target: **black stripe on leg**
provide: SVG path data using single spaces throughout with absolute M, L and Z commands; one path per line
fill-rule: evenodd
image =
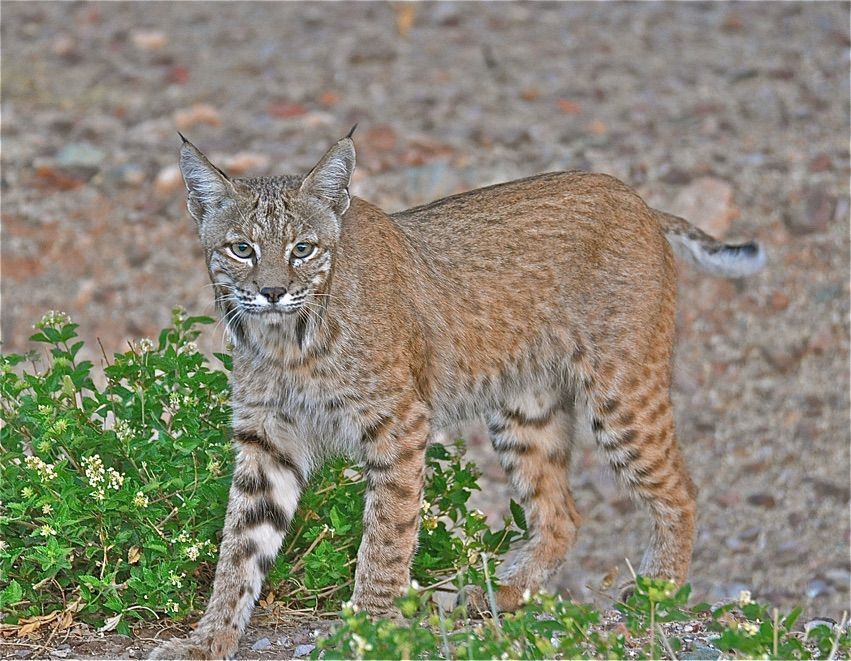
M 275 562 L 276 557 L 272 556 L 261 555 L 257 559 L 258 567 L 262 574 L 267 574 L 271 569 Z
M 270 524 L 279 532 L 284 533 L 289 526 L 290 522 L 289 516 L 276 504 L 266 499 L 262 499 L 246 509 L 238 526 L 242 529 L 252 528 L 264 524 Z
M 269 488 L 269 481 L 264 471 L 258 468 L 256 472 L 247 469 L 238 471 L 234 476 L 233 486 L 244 494 L 251 496 L 259 495 L 267 492 Z
M 234 552 L 232 556 L 232 560 L 234 564 L 241 564 L 242 562 L 251 558 L 257 553 L 257 544 L 252 540 L 248 539 L 243 541 L 240 545 Z
M 301 469 L 287 452 L 279 449 L 273 445 L 266 439 L 257 434 L 249 432 L 238 432 L 235 436 L 234 440 L 244 445 L 256 447 L 268 454 L 273 461 L 283 468 L 290 470 L 294 475 L 301 490 L 305 489 L 307 481 L 306 477 Z
M 516 410 L 509 410 L 505 412 L 506 417 L 518 426 L 529 427 L 539 429 L 548 425 L 551 421 L 555 413 L 555 409 L 552 409 L 537 417 L 528 417 L 523 412 Z

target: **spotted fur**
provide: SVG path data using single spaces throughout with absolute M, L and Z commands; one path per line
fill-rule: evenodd
M 234 440 L 237 458 L 212 598 L 195 632 L 186 640 L 171 641 L 155 651 L 154 658 L 232 656 L 312 471 L 330 455 L 346 453 L 363 463 L 367 483 L 363 539 L 358 555 L 354 602 L 374 613 L 393 614 L 393 600 L 407 585 L 418 532 L 426 447 L 439 431 L 465 418 L 485 418 L 501 463 L 526 511 L 530 537 L 519 554 L 500 568 L 499 606 L 516 608 L 524 591 L 541 588 L 574 542 L 581 520 L 567 484 L 571 439 L 577 419 L 588 418 L 596 441 L 627 490 L 647 505 L 654 519 L 651 540 L 640 569 L 646 575 L 685 580 L 694 538 L 695 492 L 676 439 L 669 393 L 677 275 L 666 233 L 685 235 L 708 250 L 722 246 L 685 223 L 651 209 L 625 185 L 609 176 L 575 172 L 547 174 L 465 193 L 392 215 L 347 193 L 356 155 L 350 135 L 335 144 L 307 176 L 230 180 L 187 141 L 181 149 L 181 167 L 219 306 L 234 342 L 232 384 Z M 293 257 L 298 242 L 316 247 L 308 258 Z

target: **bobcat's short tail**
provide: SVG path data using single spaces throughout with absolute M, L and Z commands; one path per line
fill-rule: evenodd
M 738 245 L 725 244 L 715 239 L 682 218 L 656 210 L 656 215 L 669 241 L 677 255 L 695 264 L 703 270 L 714 275 L 735 278 L 748 276 L 757 272 L 764 266 L 766 259 L 765 251 L 761 245 L 754 241 Z

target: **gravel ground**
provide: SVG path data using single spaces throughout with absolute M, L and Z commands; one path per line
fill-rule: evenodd
M 691 576 L 696 599 L 717 600 L 748 588 L 760 599 L 838 618 L 849 605 L 849 120 L 848 3 L 434 4 L 18 3 L 2 5 L 2 335 L 5 351 L 27 350 L 31 324 L 50 308 L 71 313 L 97 362 L 96 336 L 110 352 L 161 329 L 177 303 L 196 313 L 212 312 L 205 271 L 175 166 L 179 129 L 233 173 L 264 174 L 306 170 L 332 141 L 358 121 L 355 193 L 392 211 L 469 188 L 554 169 L 586 169 L 611 173 L 636 187 L 653 206 L 680 213 L 727 240 L 759 238 L 769 250 L 769 267 L 743 283 L 713 279 L 683 266 L 674 393 L 679 432 L 700 493 L 699 534 Z M 591 600 L 603 576 L 628 557 L 637 565 L 649 534 L 649 519 L 618 493 L 590 443 L 579 441 L 573 471 L 575 494 L 586 524 L 557 585 L 578 599 Z M 474 429 L 469 442 L 487 477 L 479 506 L 498 517 L 507 503 L 505 479 Z M 221 339 L 210 335 L 204 346 L 219 347 Z

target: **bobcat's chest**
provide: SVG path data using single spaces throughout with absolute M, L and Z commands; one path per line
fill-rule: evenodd
M 350 453 L 358 447 L 365 425 L 376 403 L 370 389 L 359 382 L 350 371 L 339 369 L 331 359 L 308 366 L 289 363 L 271 364 L 237 373 L 235 368 L 232 382 L 234 423 L 235 427 L 248 425 L 265 431 L 272 437 L 281 435 L 293 437 L 316 448 L 321 454 Z

